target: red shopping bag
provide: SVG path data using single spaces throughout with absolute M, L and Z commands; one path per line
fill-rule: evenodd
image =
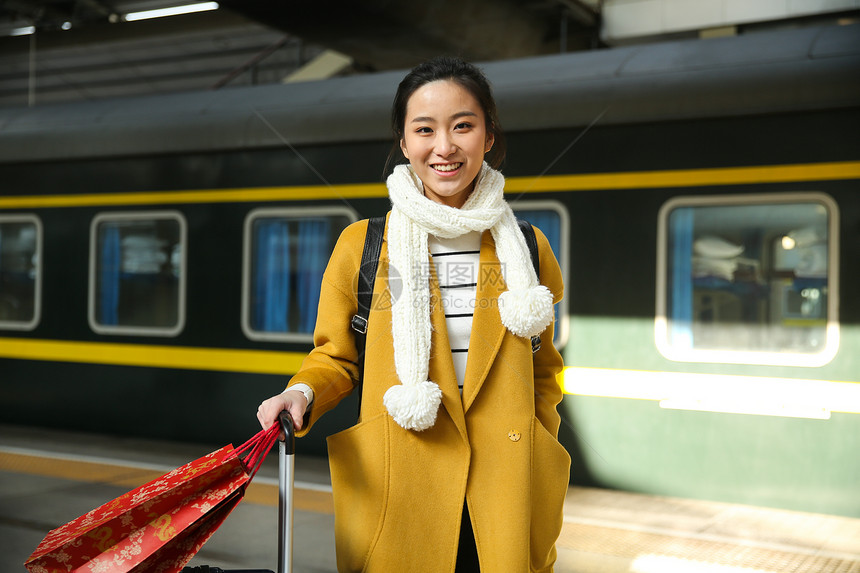
M 277 438 L 281 426 L 276 423 L 269 429 L 260 432 L 236 450 L 229 445 L 191 462 L 127 493 L 48 533 L 24 565 L 32 573 L 140 573 L 145 572 L 178 573 L 209 538 L 243 497 L 246 488 Z

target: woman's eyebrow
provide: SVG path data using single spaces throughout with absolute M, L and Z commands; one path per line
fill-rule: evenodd
M 458 119 L 464 117 L 477 117 L 478 115 L 474 112 L 466 110 L 453 114 L 450 118 L 451 120 Z M 412 119 L 409 123 L 428 123 L 436 121 L 434 118 L 427 116 L 420 116 Z

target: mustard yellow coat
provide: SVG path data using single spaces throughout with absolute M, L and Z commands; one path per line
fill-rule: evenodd
M 439 384 L 444 396 L 434 427 L 421 432 L 404 430 L 390 417 L 382 402 L 386 389 L 399 382 L 395 373 L 387 279 L 387 243 L 383 245 L 367 334 L 364 385 L 359 424 L 328 438 L 335 507 L 335 530 L 338 570 L 342 572 L 401 573 L 454 571 L 463 503 L 468 502 L 482 573 L 551 572 L 556 558 L 555 543 L 562 526 L 562 506 L 569 479 L 570 457 L 557 440 L 560 418 L 555 408 L 563 396 L 555 376 L 562 370 L 562 358 L 552 345 L 553 325 L 542 334 L 542 349 L 533 355 L 529 339 L 516 337 L 502 326 L 497 307 L 498 295 L 505 290 L 491 233 L 482 235 L 477 296 L 462 398 L 458 389 L 436 277 L 431 278 L 431 317 L 433 330 L 429 379 Z M 368 221 L 360 221 L 343 230 L 324 275 L 314 341 L 316 345 L 290 383 L 304 382 L 313 388 L 315 398 L 300 436 L 307 432 L 316 420 L 352 391 L 357 374 L 357 356 L 350 321 L 357 308 L 355 285 Z M 552 291 L 556 303 L 563 295 L 562 274 L 544 235 L 538 230 L 541 282 Z

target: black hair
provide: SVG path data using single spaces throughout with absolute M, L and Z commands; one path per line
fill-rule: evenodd
M 484 113 L 487 134 L 492 136 L 494 141 L 492 149 L 488 152 L 485 159 L 490 166 L 497 169 L 501 166 L 505 158 L 506 148 L 504 137 L 498 117 L 496 106 L 491 87 L 483 72 L 475 66 L 459 58 L 454 57 L 440 56 L 427 61 L 413 68 L 400 83 L 396 92 L 392 108 L 391 118 L 394 144 L 386 162 L 384 174 L 388 174 L 392 165 L 405 161 L 400 146 L 404 133 L 407 104 L 410 98 L 419 88 L 434 81 L 445 80 L 453 81 L 465 89 L 476 99 Z

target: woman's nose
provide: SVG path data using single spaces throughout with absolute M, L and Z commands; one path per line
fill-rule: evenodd
M 446 157 L 452 154 L 457 149 L 449 134 L 442 132 L 437 134 L 435 142 L 434 150 L 439 156 Z

